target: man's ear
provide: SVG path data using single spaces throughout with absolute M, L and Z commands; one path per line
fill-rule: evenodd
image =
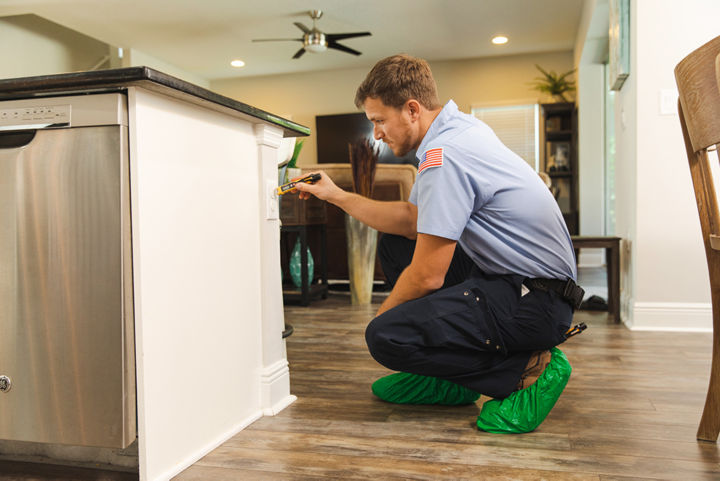
M 421 105 L 417 100 L 413 99 L 409 99 L 406 103 L 406 107 L 410 116 L 412 120 L 416 120 L 419 118 L 421 110 Z

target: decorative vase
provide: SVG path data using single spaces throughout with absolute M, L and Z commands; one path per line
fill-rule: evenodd
M 345 218 L 348 266 L 350 284 L 351 300 L 352 305 L 371 303 L 377 241 L 377 231 L 354 218 L 346 214 Z
M 302 274 L 301 251 L 301 246 L 300 239 L 298 236 L 289 260 L 289 269 L 293 283 L 297 288 L 301 288 L 302 284 Z M 307 265 L 308 277 L 307 281 L 309 286 L 311 284 L 314 274 L 314 261 L 309 248 L 306 248 L 307 252 Z

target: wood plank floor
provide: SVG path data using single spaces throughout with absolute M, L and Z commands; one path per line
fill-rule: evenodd
M 291 374 L 291 390 L 299 399 L 277 416 L 262 418 L 176 477 L 177 481 L 370 479 L 377 480 L 554 480 L 621 481 L 657 479 L 678 481 L 720 480 L 720 452 L 716 444 L 696 442 L 695 435 L 707 386 L 711 352 L 711 334 L 658 332 L 633 332 L 621 326 L 609 324 L 606 313 L 578 312 L 574 320 L 588 323 L 589 329 L 561 346 L 574 368 L 567 388 L 547 420 L 533 433 L 518 435 L 487 434 L 473 427 L 484 397 L 474 406 L 454 407 L 392 405 L 376 399 L 369 389 L 373 380 L 389 372 L 371 359 L 364 344 L 364 328 L 378 306 L 351 307 L 348 297 L 336 294 L 309 307 L 286 307 L 286 320 L 296 328 L 287 343 Z
M 628 481 L 635 480 L 720 480 L 720 452 L 717 445 L 694 440 L 706 391 L 711 355 L 711 334 L 632 331 L 608 322 L 606 313 L 577 312 L 575 322 L 584 321 L 591 327 L 562 346 L 574 369 L 566 390 L 546 421 L 533 433 L 518 435 L 490 434 L 478 431 L 474 424 L 484 398 L 471 407 L 401 406 L 382 402 L 371 394 L 370 383 L 389 372 L 372 360 L 365 347 L 363 330 L 379 305 L 351 307 L 347 295 L 333 294 L 325 301 L 313 303 L 310 308 L 287 306 L 286 319 L 296 331 L 287 341 L 292 391 L 299 399 L 276 417 L 263 417 L 176 477 L 175 481 L 298 480 L 520 480 Z M 137 479 L 137 475 L 53 466 L 0 462 L 0 480 L 115 480 Z

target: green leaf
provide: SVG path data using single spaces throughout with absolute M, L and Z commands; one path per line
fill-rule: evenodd
M 303 139 L 296 142 L 294 147 L 293 154 L 290 161 L 288 163 L 288 168 L 294 168 L 296 167 L 297 159 L 302 148 L 304 141 L 304 139 Z

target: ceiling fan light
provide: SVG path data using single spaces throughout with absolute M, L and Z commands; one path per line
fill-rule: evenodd
M 340 40 L 369 36 L 371 32 L 351 32 L 326 34 L 317 28 L 315 21 L 321 17 L 322 12 L 313 10 L 308 12 L 313 20 L 313 25 L 312 30 L 300 22 L 294 22 L 294 25 L 303 32 L 302 38 L 276 38 L 252 39 L 253 42 L 286 41 L 301 41 L 303 45 L 292 57 L 292 59 L 298 59 L 303 56 L 306 52 L 321 53 L 331 49 L 354 55 L 361 55 L 362 53 L 338 42 Z
M 319 53 L 323 52 L 327 50 L 327 46 L 324 44 L 310 44 L 305 47 L 308 51 L 315 53 Z
M 314 30 L 304 36 L 304 45 L 305 49 L 311 52 L 316 53 L 321 53 L 327 50 L 327 42 L 325 34 L 317 30 Z

